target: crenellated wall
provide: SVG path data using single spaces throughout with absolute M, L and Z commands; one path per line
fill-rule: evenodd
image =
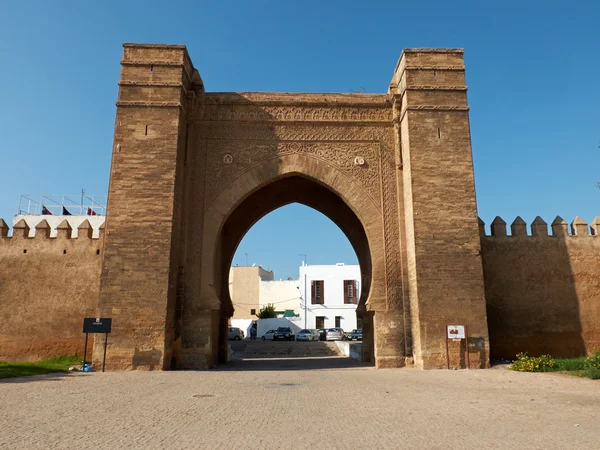
M 595 218 L 589 230 L 587 223 L 577 216 L 570 226 L 559 216 L 552 222 L 550 234 L 546 222 L 537 216 L 531 225 L 531 235 L 527 235 L 527 224 L 518 216 L 510 226 L 511 234 L 507 234 L 507 223 L 497 216 L 491 225 L 491 235 L 486 235 L 484 223 L 480 220 L 480 230 L 488 322 L 490 337 L 491 357 L 513 359 L 518 352 L 527 351 L 530 355 L 549 354 L 559 357 L 574 357 L 584 355 L 600 345 L 600 217 Z
M 25 220 L 18 221 L 13 227 L 12 237 L 8 236 L 10 227 L 0 218 L 0 361 L 19 361 L 34 360 L 75 353 L 82 354 L 84 345 L 82 329 L 83 317 L 96 315 L 103 246 L 103 226 L 98 230 L 93 229 L 89 221 L 85 220 L 74 231 L 66 220 L 61 223 L 53 230 L 45 219 L 39 222 L 32 231 Z M 93 339 L 90 339 L 88 350 L 91 352 Z M 98 238 L 92 237 L 95 231 Z

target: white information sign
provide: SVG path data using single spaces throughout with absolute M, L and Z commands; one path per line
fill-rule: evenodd
M 450 339 L 465 339 L 465 326 L 463 325 L 448 325 L 447 328 L 447 338 Z

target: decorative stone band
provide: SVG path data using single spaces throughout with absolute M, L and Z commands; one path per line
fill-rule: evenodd
M 407 111 L 469 111 L 470 107 L 466 105 L 410 105 L 403 107 L 401 112 L 394 118 L 393 123 L 400 123 L 403 119 Z
M 185 89 L 185 85 L 181 82 L 169 82 L 163 81 L 159 82 L 147 81 L 138 81 L 120 80 L 118 83 L 119 86 L 129 86 L 156 87 L 154 86 L 163 87 L 179 87 Z
M 404 70 L 426 70 L 447 71 L 465 71 L 466 67 L 463 65 L 407 65 Z
M 192 74 L 188 65 L 178 61 L 152 60 L 125 60 L 121 60 L 120 64 L 124 66 L 143 66 L 148 68 L 152 66 L 157 67 L 178 67 L 182 69 L 185 75 L 190 82 L 194 80 L 193 74 Z M 193 65 L 191 70 L 193 71 Z
M 552 237 L 564 236 L 569 237 L 581 237 L 590 236 L 594 238 L 600 235 L 600 216 L 596 216 L 592 222 L 590 228 L 583 219 L 578 216 L 570 223 L 571 234 L 569 234 L 569 224 L 558 215 L 551 224 Z M 527 232 L 527 223 L 518 215 L 511 225 L 511 236 L 507 235 L 507 224 L 501 217 L 497 216 L 491 224 L 490 230 L 492 235 L 486 235 L 485 224 L 479 217 L 479 224 L 480 236 L 484 237 L 488 236 L 493 237 L 528 237 Z M 547 224 L 541 217 L 537 216 L 531 224 L 531 237 L 549 237 Z
M 234 121 L 241 122 L 248 121 L 307 122 L 334 122 L 391 123 L 393 113 L 391 104 L 385 104 L 384 107 L 378 106 L 359 106 L 339 105 L 307 106 L 267 105 L 218 105 L 206 103 L 201 116 L 195 119 L 203 121 Z
M 122 107 L 132 106 L 135 107 L 183 107 L 182 103 L 177 101 L 173 102 L 164 102 L 142 101 L 117 101 L 115 106 Z
M 153 60 L 121 60 L 120 63 L 121 65 L 125 65 L 154 66 L 165 66 L 180 67 L 184 68 L 184 64 L 178 61 Z

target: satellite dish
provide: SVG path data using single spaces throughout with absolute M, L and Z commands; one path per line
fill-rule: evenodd
M 255 265 L 255 263 L 253 263 L 251 267 L 254 267 Z

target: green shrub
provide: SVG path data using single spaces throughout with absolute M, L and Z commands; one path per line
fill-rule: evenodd
M 555 359 L 556 364 L 555 369 L 557 371 L 581 371 L 585 369 L 585 360 L 584 356 L 579 358 L 564 358 L 566 359 L 558 358 Z
M 528 356 L 526 352 L 524 353 L 520 353 L 516 355 L 517 359 L 512 363 L 510 367 L 512 370 L 524 372 L 545 372 L 555 370 L 556 362 L 550 355 L 542 355 L 538 357 L 534 357 Z
M 600 347 L 590 356 L 585 358 L 585 362 L 584 367 L 585 373 L 584 373 L 587 378 L 596 379 L 600 379 Z

